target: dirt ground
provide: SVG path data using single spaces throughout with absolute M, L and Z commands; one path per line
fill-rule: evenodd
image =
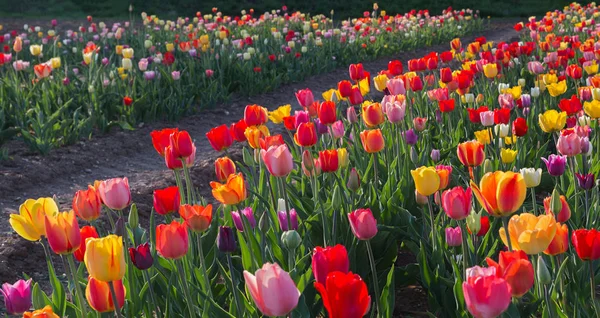
M 152 130 L 175 126 L 188 131 L 195 140 L 197 149 L 196 162 L 191 171 L 194 183 L 205 197 L 211 199 L 209 182 L 214 179 L 214 161 L 218 155 L 210 146 L 205 136 L 207 131 L 220 124 L 230 124 L 243 116 L 243 109 L 248 104 L 259 104 L 271 109 L 290 103 L 294 109 L 299 109 L 293 92 L 308 87 L 318 96 L 324 91 L 335 86 L 338 81 L 348 77 L 347 69 L 340 69 L 333 72 L 315 76 L 303 82 L 283 86 L 271 92 L 251 97 L 234 97 L 230 101 L 211 110 L 204 110 L 175 122 L 155 122 L 143 125 L 134 131 L 124 131 L 116 129 L 104 135 L 95 136 L 90 140 L 82 140 L 76 144 L 57 149 L 44 157 L 31 152 L 19 140 L 11 141 L 7 146 L 11 160 L 0 162 L 0 282 L 14 282 L 25 273 L 41 283 L 47 275 L 43 251 L 39 244 L 26 241 L 13 232 L 8 221 L 10 213 L 16 213 L 20 204 L 28 198 L 55 196 L 62 208 L 69 209 L 74 191 L 85 188 L 95 180 L 127 176 L 129 179 L 133 200 L 138 206 L 142 222 L 146 221 L 151 209 L 153 190 L 176 184 L 174 178 L 154 149 L 149 135 Z M 420 286 L 412 286 L 399 291 L 396 304 L 398 316 L 419 316 L 427 311 L 427 296 Z M 517 34 L 512 28 L 514 20 L 503 20 L 492 23 L 489 30 L 464 38 L 462 43 L 468 43 L 478 36 L 485 36 L 489 41 L 517 41 Z M 387 67 L 388 60 L 398 59 L 404 62 L 432 51 L 440 51 L 449 49 L 448 43 L 404 53 L 364 64 L 365 69 L 374 74 Z M 5 30 L 10 30 L 9 25 L 22 28 L 22 24 L 13 21 L 5 24 Z M 239 148 L 234 148 L 232 152 L 234 159 L 241 159 Z M 403 255 L 402 263 L 410 261 L 411 255 Z

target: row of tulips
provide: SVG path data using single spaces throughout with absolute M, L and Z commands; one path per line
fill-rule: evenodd
M 17 134 L 34 150 L 45 153 L 54 147 L 75 142 L 97 129 L 104 130 L 114 126 L 130 129 L 141 122 L 163 118 L 176 119 L 190 112 L 195 106 L 206 107 L 227 100 L 232 93 L 252 95 L 265 92 L 285 83 L 300 81 L 308 76 L 324 72 L 359 61 L 368 60 L 449 40 L 482 29 L 483 23 L 472 10 L 446 10 L 439 16 L 430 15 L 427 10 L 391 15 L 375 6 L 362 17 L 345 20 L 334 19 L 334 13 L 313 16 L 299 12 L 288 12 L 286 8 L 260 14 L 250 10 L 234 17 L 224 15 L 215 8 L 212 12 L 174 20 L 164 20 L 154 15 L 141 14 L 141 19 L 132 14 L 129 21 L 108 25 L 88 17 L 88 23 L 75 30 L 62 30 L 55 19 L 49 29 L 27 24 L 23 30 L 10 30 L 0 38 L 0 73 L 4 79 L 0 84 L 0 93 L 6 101 L 0 110 L 0 145 Z
M 51 199 L 28 200 L 11 220 L 14 229 L 26 239 L 42 242 L 70 263 L 68 289 L 57 280 L 50 257 L 47 262 L 54 291 L 49 297 L 34 285 L 29 297 L 28 282 L 22 281 L 11 287 L 7 305 L 18 313 L 31 307 L 70 316 L 88 316 L 87 307 L 126 316 L 255 316 L 348 317 L 403 315 L 402 308 L 395 308 L 395 290 L 418 283 L 427 291 L 430 312 L 436 316 L 461 317 L 531 316 L 554 317 L 597 317 L 595 261 L 600 257 L 600 234 L 597 230 L 599 191 L 596 182 L 599 143 L 600 93 L 595 20 L 600 14 L 595 4 L 573 5 L 514 26 L 523 39 L 515 43 L 492 43 L 481 37 L 470 43 L 452 40 L 449 51 L 433 53 L 407 62 L 408 71 L 396 60 L 372 77 L 359 63 L 349 66 L 349 78 L 318 97 L 308 89 L 297 91 L 298 111 L 288 104 L 271 110 L 259 105 L 248 105 L 241 120 L 214 128 L 205 135 L 210 145 L 223 156 L 215 161 L 215 181 L 210 184 L 215 207 L 200 196 L 189 173 L 196 156 L 195 142 L 188 133 L 175 128 L 152 132 L 152 144 L 174 175 L 175 186 L 156 190 L 147 232 L 140 227 L 137 208 L 132 204 L 127 179 L 105 180 L 75 194 L 72 212 L 59 213 Z M 111 223 L 108 229 L 95 228 L 101 238 L 87 238 L 74 216 L 93 225 L 100 215 Z M 399 249 L 414 254 L 418 263 L 398 266 Z M 228 152 L 235 142 L 242 145 L 242 160 L 234 162 Z M 84 257 L 77 269 L 71 252 Z M 127 221 L 123 212 L 129 207 Z

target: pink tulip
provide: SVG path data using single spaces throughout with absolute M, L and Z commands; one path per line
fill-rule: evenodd
M 448 227 L 445 230 L 445 234 L 446 242 L 448 246 L 453 247 L 462 245 L 462 231 L 460 227 L 454 227 L 456 228 Z
M 530 61 L 527 66 L 530 73 L 535 74 L 540 74 L 544 72 L 543 64 L 538 61 Z
M 506 311 L 511 301 L 511 288 L 505 279 L 497 276 L 495 267 L 484 268 L 476 266 L 471 268 L 467 269 L 467 279 L 463 284 L 463 291 L 466 305 L 470 313 L 477 318 L 489 318 L 496 317 Z
M 581 142 L 582 138 L 578 136 L 578 135 L 574 133 L 564 134 L 561 133 L 556 146 L 559 153 L 569 157 L 577 155 L 581 153 Z
M 386 86 L 392 95 L 405 95 L 406 93 L 406 88 L 402 79 L 394 78 L 388 81 Z
M 356 237 L 360 240 L 368 240 L 374 237 L 377 233 L 377 222 L 372 213 L 370 209 L 359 209 L 352 212 L 348 214 L 350 224 L 352 231 Z
M 285 316 L 293 310 L 297 306 L 299 298 L 301 294 L 288 273 L 282 270 L 278 264 L 265 263 L 254 275 L 247 271 L 243 272 L 246 285 L 258 309 L 266 316 Z
M 131 201 L 131 196 L 130 189 L 127 176 L 124 178 L 116 178 L 110 179 L 100 182 L 98 189 L 99 194 L 102 201 L 106 206 L 113 210 L 121 210 L 130 205 Z
M 463 220 L 469 215 L 471 206 L 472 192 L 470 188 L 465 191 L 462 187 L 458 186 L 451 189 L 444 191 L 442 195 L 442 206 L 447 216 L 453 219 L 458 220 Z
M 295 93 L 298 103 L 303 107 L 307 107 L 311 105 L 314 101 L 314 97 L 312 92 L 310 89 L 306 88 L 306 89 L 299 90 L 299 91 Z
M 492 111 L 484 111 L 479 114 L 481 123 L 483 126 L 488 127 L 494 125 L 494 112 Z
M 261 149 L 261 156 L 268 170 L 273 176 L 277 177 L 281 177 L 286 176 L 292 171 L 294 167 L 293 158 L 286 144 L 276 146 L 272 146 L 267 150 Z
M 14 284 L 4 283 L 0 292 L 4 297 L 5 304 L 7 312 L 12 315 L 19 315 L 26 311 L 30 309 L 32 303 L 31 290 L 31 284 L 32 280 L 30 279 L 26 281 L 24 280 L 19 280 Z
M 386 114 L 390 123 L 397 123 L 403 121 L 405 116 L 405 112 L 406 108 L 405 103 L 401 103 L 397 101 L 396 102 L 388 104 Z
M 341 120 L 337 120 L 339 121 L 334 122 L 331 127 L 331 133 L 333 137 L 333 138 L 337 139 L 343 137 L 345 132 L 345 130 L 343 122 Z

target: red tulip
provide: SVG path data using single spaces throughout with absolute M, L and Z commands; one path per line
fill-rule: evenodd
M 294 140 L 297 145 L 303 147 L 309 147 L 315 145 L 317 142 L 317 132 L 315 126 L 313 122 L 309 122 L 305 123 L 301 123 L 297 128 L 297 130 L 294 136 Z
M 99 236 L 96 230 L 93 226 L 85 226 L 80 229 L 81 243 L 80 247 L 76 250 L 74 252 L 74 256 L 79 262 L 83 262 L 84 257 L 86 249 L 86 240 L 89 238 L 99 238 Z
M 577 96 L 575 95 L 571 95 L 573 96 L 569 99 L 561 99 L 558 106 L 561 110 L 566 112 L 568 116 L 571 116 L 576 114 L 580 111 L 582 110 L 582 106 L 581 102 Z
M 303 107 L 307 107 L 313 103 L 314 101 L 314 97 L 312 92 L 310 89 L 306 88 L 306 89 L 299 90 L 299 91 L 295 93 L 298 103 Z
M 467 110 L 469 114 L 469 120 L 473 123 L 481 123 L 481 119 L 480 115 L 482 112 L 486 112 L 488 111 L 488 107 L 486 106 L 481 106 L 476 109 L 471 108 L 467 108 Z
M 187 227 L 174 220 L 169 224 L 161 224 L 156 227 L 156 249 L 159 254 L 168 259 L 178 259 L 182 257 L 187 253 L 189 245 L 188 240 L 188 234 Z
M 513 134 L 518 137 L 522 137 L 523 136 L 527 133 L 528 129 L 527 123 L 525 119 L 521 117 L 518 117 L 513 123 Z
M 332 272 L 337 272 L 348 273 L 349 269 L 349 261 L 346 248 L 340 244 L 334 246 L 324 247 L 317 247 L 313 249 L 312 264 L 312 269 L 317 283 L 325 284 L 326 282 L 327 275 Z
M 443 100 L 438 102 L 439 104 L 440 111 L 443 113 L 445 113 L 453 111 L 455 107 L 455 101 L 454 99 L 450 99 L 448 100 Z
M 600 232 L 595 229 L 588 230 L 586 229 L 578 229 L 573 232 L 571 239 L 574 247 L 580 259 L 584 260 L 589 260 L 593 261 L 600 258 Z
M 229 130 L 227 126 L 224 124 L 217 127 L 213 128 L 208 132 L 206 134 L 207 139 L 213 148 L 217 151 L 222 151 L 228 148 L 233 144 L 233 140 L 232 135 Z
M 264 150 L 268 150 L 270 147 L 284 145 L 285 143 L 283 138 L 281 134 L 276 134 L 278 135 L 269 136 L 265 136 L 260 138 L 259 141 L 260 148 Z
M 173 146 L 168 146 L 165 150 L 165 163 L 168 169 L 174 170 L 178 170 L 183 168 L 183 163 L 180 157 L 178 157 L 179 154 L 174 151 Z M 191 167 L 195 160 L 196 147 L 193 144 L 192 149 L 192 154 L 188 157 L 184 158 L 186 167 Z
M 440 69 L 440 80 L 444 83 L 446 84 L 452 82 L 453 79 L 452 74 L 452 70 L 449 68 L 444 68 Z
M 358 105 L 363 103 L 364 99 L 361 92 L 359 87 L 355 86 L 351 88 L 350 93 L 348 97 L 351 105 Z
M 247 138 L 245 134 L 246 129 L 248 126 L 244 120 L 245 119 L 242 119 L 237 122 L 232 124 L 231 123 L 230 133 L 234 140 L 239 142 L 243 142 L 247 140 Z
M 170 145 L 170 138 L 171 134 L 179 131 L 178 128 L 167 128 L 160 131 L 155 130 L 150 133 L 152 140 L 153 145 L 156 151 L 164 158 L 165 148 Z
M 194 151 L 194 144 L 191 137 L 187 131 L 179 131 L 177 132 L 173 132 L 170 137 L 170 144 L 173 149 L 179 158 L 186 158 L 192 155 Z
M 333 149 L 334 150 L 328 150 L 320 151 L 319 154 L 319 161 L 321 165 L 322 172 L 333 172 L 337 171 L 339 164 L 338 154 L 337 150 Z
M 126 95 L 123 99 L 123 102 L 125 106 L 129 106 L 133 103 L 133 99 L 131 97 L 127 96 Z
M 341 80 L 343 81 L 338 82 L 338 90 L 340 94 L 343 98 L 346 98 L 350 96 L 351 94 L 352 88 L 352 84 L 350 81 L 346 80 Z
M 515 250 L 517 251 L 507 252 L 501 251 L 499 255 L 499 262 L 497 263 L 489 257 L 486 260 L 489 267 L 495 267 L 497 276 L 504 278 L 511 288 L 511 293 L 513 297 L 521 297 L 530 290 L 534 283 L 534 269 L 525 252 L 521 250 Z
M 295 120 L 296 122 L 295 116 L 287 116 L 283 118 L 284 127 L 288 130 L 290 131 L 294 131 L 295 129 Z
M 268 120 L 268 112 L 266 108 L 262 106 L 254 104 L 255 105 L 247 105 L 244 112 L 244 119 L 245 123 L 249 126 L 258 126 L 266 124 Z
M 368 294 L 367 286 L 360 276 L 351 272 L 345 273 L 338 271 L 328 273 L 324 283 L 318 282 L 314 284 L 315 288 L 320 294 L 323 300 L 323 303 L 328 313 L 330 318 L 339 318 L 362 317 L 367 313 L 370 307 L 371 298 Z
M 583 69 L 579 66 L 575 64 L 570 64 L 566 69 L 566 74 L 570 77 L 574 79 L 581 79 L 583 75 Z
M 330 101 L 325 101 L 318 106 L 318 117 L 322 124 L 327 125 L 333 124 L 337 119 L 336 116 L 337 108 L 336 110 L 336 105 L 334 102 Z
M 409 81 L 411 89 L 413 92 L 417 92 L 422 90 L 423 88 L 423 83 L 420 77 L 421 76 L 415 76 L 409 79 L 411 80 Z
M 178 186 L 172 186 L 164 189 L 158 189 L 154 190 L 153 195 L 153 205 L 156 212 L 161 215 L 166 215 L 175 212 L 179 211 L 180 201 L 180 194 Z
M 403 73 L 403 67 L 402 63 L 398 60 L 393 60 L 389 62 L 388 63 L 388 73 L 389 71 L 390 75 L 395 76 L 399 75 Z
M 364 78 L 365 78 L 365 73 L 362 63 L 357 63 L 359 64 L 350 64 L 349 69 L 349 74 L 351 79 L 355 81 L 358 81 Z
M 450 62 L 453 58 L 453 52 L 451 51 L 447 51 L 439 53 L 439 56 L 442 61 L 442 62 L 446 63 Z
M 494 112 L 494 123 L 497 124 L 508 124 L 510 120 L 510 109 L 506 108 L 502 108 L 500 109 L 495 109 Z

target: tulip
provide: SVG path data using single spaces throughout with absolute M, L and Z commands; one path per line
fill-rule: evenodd
M 350 64 L 349 69 L 349 74 L 351 79 L 355 81 L 358 81 L 364 78 L 365 78 L 365 73 L 362 63 L 357 63 L 359 64 Z
M 226 226 L 220 226 L 216 241 L 218 250 L 225 253 L 230 253 L 234 252 L 236 248 L 235 239 L 233 231 L 230 227 Z
M 255 228 L 256 226 L 256 221 L 251 207 L 246 207 L 248 208 L 245 208 L 240 211 L 232 211 L 231 214 L 234 224 L 237 230 L 241 232 L 244 232 L 244 223 L 242 217 L 244 217 L 248 222 L 251 229 Z
M 43 47 L 42 45 L 33 45 L 33 44 L 29 47 L 31 55 L 36 56 L 40 55 L 42 53 Z
M 555 236 L 546 250 L 544 250 L 544 254 L 555 256 L 559 254 L 565 253 L 568 249 L 569 245 L 569 231 L 567 225 L 563 224 L 557 223 L 557 227 Z
M 458 220 L 463 220 L 470 214 L 472 195 L 472 191 L 469 187 L 466 191 L 461 187 L 458 186 L 451 189 L 444 191 L 442 195 L 442 206 L 447 216 L 453 219 Z
M 237 173 L 236 172 L 236 167 L 234 163 L 230 158 L 226 157 L 220 157 L 222 158 L 217 158 L 215 161 L 215 171 L 217 178 L 220 182 L 225 182 L 227 179 L 229 175 Z
M 389 80 L 388 76 L 385 74 L 379 74 L 373 78 L 373 80 L 375 87 L 378 91 L 383 92 L 386 88 L 387 83 Z
M 326 101 L 319 104 L 317 111 L 319 120 L 322 124 L 327 125 L 333 124 L 337 119 L 336 116 L 337 109 L 336 108 L 336 104 L 330 101 Z
M 80 229 L 80 231 L 81 243 L 79 248 L 78 249 L 74 251 L 74 256 L 79 262 L 83 262 L 86 249 L 86 245 L 88 237 L 89 238 L 99 238 L 99 236 L 96 230 L 93 226 L 85 226 Z
M 516 158 L 518 151 L 505 148 L 502 148 L 500 154 L 501 159 L 504 164 L 509 164 L 514 162 Z
M 19 207 L 19 214 L 10 214 L 9 222 L 12 228 L 23 238 L 30 241 L 38 241 L 42 236 L 46 235 L 45 220 L 45 215 L 53 215 L 58 213 L 58 206 L 52 198 L 40 198 L 36 200 L 28 199 Z
M 217 200 L 223 204 L 234 205 L 239 203 L 245 200 L 247 195 L 245 183 L 244 179 L 241 173 L 233 174 L 229 176 L 225 184 L 215 182 L 211 182 L 210 185 L 212 189 L 212 193 L 216 200 Z
M 245 123 L 249 126 L 258 126 L 266 124 L 268 120 L 268 110 L 264 107 L 255 104 L 253 105 L 247 105 L 244 112 L 244 119 Z
M 54 215 L 45 215 L 45 225 L 48 242 L 52 250 L 57 254 L 69 254 L 78 249 L 81 243 L 81 234 L 74 211 L 57 213 Z
M 560 135 L 557 142 L 556 147 L 559 153 L 565 156 L 570 157 L 575 156 L 581 153 L 581 138 L 576 134 L 571 132 L 566 134 L 562 133 Z
M 521 251 L 506 252 L 501 251 L 499 255 L 499 261 L 498 263 L 488 257 L 486 260 L 489 267 L 496 267 L 496 272 L 500 277 L 504 278 L 511 288 L 511 293 L 513 297 L 521 297 L 530 290 L 534 283 L 534 269 L 525 252 Z
M 132 262 L 135 267 L 141 270 L 145 270 L 150 268 L 153 264 L 154 260 L 151 252 L 149 243 L 139 244 L 136 248 L 129 248 L 129 254 Z
M 522 168 L 521 167 L 520 172 L 524 179 L 527 188 L 532 188 L 536 187 L 540 184 L 541 180 L 542 171 L 540 167 L 536 170 L 535 168 Z
M 338 89 L 339 93 L 342 98 L 346 98 L 350 96 L 351 94 L 352 88 L 352 84 L 350 81 L 344 80 L 339 82 L 338 83 Z
M 320 151 L 319 154 L 319 161 L 321 165 L 322 172 L 336 172 L 339 166 L 339 158 L 338 151 L 334 149 L 332 150 L 328 150 Z
M 455 107 L 455 101 L 454 99 L 450 99 L 448 100 L 440 101 L 438 102 L 439 108 L 442 113 L 445 113 L 453 111 Z
M 30 279 L 26 281 L 24 280 L 18 280 L 15 284 L 4 283 L 0 292 L 3 296 L 6 310 L 10 315 L 19 315 L 30 309 L 32 303 L 31 288 L 31 284 L 32 280 Z
M 433 162 L 435 163 L 439 161 L 440 159 L 440 150 L 436 149 L 432 149 L 430 156 Z
M 187 227 L 174 220 L 169 224 L 161 224 L 156 227 L 156 249 L 159 254 L 165 258 L 170 259 L 180 259 L 187 253 L 189 244 L 188 243 L 188 234 Z
M 600 258 L 600 232 L 595 229 L 588 230 L 586 229 L 579 229 L 574 231 L 571 237 L 572 244 L 576 251 L 580 259 L 585 261 L 589 260 L 592 261 L 596 260 Z
M 451 227 L 446 227 L 445 232 L 446 242 L 449 247 L 453 247 L 460 246 L 462 243 L 462 232 L 460 227 L 453 228 Z
M 384 149 L 385 145 L 384 139 L 380 129 L 376 129 L 372 130 L 365 130 L 360 133 L 360 137 L 364 150 L 368 153 L 375 153 L 379 152 Z
M 187 131 L 178 131 L 172 133 L 170 137 L 170 145 L 178 158 L 186 158 L 190 156 L 194 153 L 194 144 L 191 137 Z
M 225 150 L 230 147 L 233 143 L 233 138 L 227 126 L 228 125 L 222 125 L 214 128 L 207 132 L 206 136 L 209 142 L 215 151 L 219 152 Z
M 576 95 L 572 95 L 571 99 L 561 99 L 558 105 L 561 110 L 567 113 L 567 116 L 571 116 L 577 114 L 582 108 L 581 102 L 577 97 Z
M 299 90 L 299 91 L 295 93 L 298 103 L 303 107 L 307 107 L 313 103 L 314 101 L 314 97 L 312 92 L 310 89 L 306 88 L 306 89 Z
M 109 282 L 122 280 L 125 274 L 126 268 L 123 247 L 123 239 L 119 236 L 113 235 L 109 235 L 102 238 L 92 238 L 86 239 L 86 251 L 84 255 L 84 262 L 90 276 L 100 281 Z
M 474 213 L 469 214 L 467 218 L 467 230 L 469 234 L 472 234 L 472 227 L 475 232 L 475 235 L 479 237 L 485 236 L 489 230 L 490 226 L 489 217 L 487 216 L 481 216 L 481 213 Z
M 121 210 L 125 208 L 131 204 L 131 194 L 127 177 L 123 178 L 115 178 L 102 181 L 99 185 L 97 190 L 102 201 L 107 207 L 113 210 Z
M 207 230 L 210 225 L 212 221 L 212 206 L 213 205 L 209 204 L 205 206 L 184 204 L 179 207 L 179 213 L 183 220 L 185 221 L 185 225 L 193 231 L 200 232 Z
M 482 164 L 485 158 L 484 147 L 480 142 L 474 140 L 465 142 L 459 144 L 457 148 L 457 154 L 459 159 L 463 165 L 471 167 L 478 166 Z
M 365 123 L 369 128 L 373 128 L 385 122 L 385 119 L 382 107 L 380 103 L 373 103 L 362 106 L 362 118 Z
M 492 111 L 483 111 L 479 113 L 479 121 L 483 126 L 488 127 L 494 125 L 494 121 L 495 113 Z
M 351 272 L 345 273 L 339 271 L 335 271 L 329 273 L 326 277 L 325 282 L 317 282 L 314 284 L 315 288 L 320 294 L 323 300 L 323 304 L 331 318 L 362 317 L 366 315 L 369 310 L 371 302 L 371 298 L 368 294 L 367 286 L 360 276 Z
M 529 255 L 538 254 L 548 248 L 556 232 L 556 222 L 551 215 L 542 215 L 538 216 L 528 213 L 512 216 L 508 225 L 508 238 L 504 227 L 499 230 L 500 236 L 504 244 L 508 246 L 507 240 L 510 239 L 514 250 L 522 250 Z
M 180 194 L 178 186 L 172 186 L 164 189 L 158 189 L 154 190 L 153 195 L 153 205 L 156 212 L 161 215 L 166 215 L 175 212 L 179 210 L 180 202 Z
M 425 196 L 431 195 L 438 191 L 440 187 L 440 178 L 434 167 L 427 167 L 423 166 L 411 171 L 411 174 L 415 183 L 415 187 L 419 193 Z
M 560 198 L 561 208 L 557 214 L 556 211 L 552 211 L 552 207 L 551 202 L 552 198 L 553 197 L 549 196 L 544 199 L 543 203 L 546 213 L 555 216 L 557 222 L 564 223 L 571 218 L 571 211 L 569 206 L 564 195 L 560 195 L 559 200 Z
M 452 82 L 452 70 L 449 68 L 441 68 L 440 71 L 440 79 L 442 83 L 448 84 L 448 83 Z
M 316 144 L 318 139 L 316 128 L 314 123 L 310 122 L 306 123 L 302 123 L 297 127 L 297 131 L 294 135 L 294 140 L 297 145 L 303 147 L 308 147 L 312 146 Z
M 289 230 L 291 230 L 288 228 L 287 217 L 287 212 L 282 209 L 277 212 L 278 219 L 280 227 L 283 233 Z M 296 211 L 292 208 L 289 212 L 292 230 L 297 230 L 298 228 L 298 216 Z
M 470 185 L 473 192 L 480 203 L 486 210 L 489 214 L 498 217 L 507 216 L 517 211 L 522 205 L 526 196 L 526 183 L 521 173 L 496 171 L 486 173 L 482 178 L 478 187 L 471 179 Z
M 317 283 L 324 284 L 329 273 L 336 272 L 348 273 L 349 269 L 349 261 L 346 249 L 342 244 L 338 244 L 334 246 L 324 247 L 317 247 L 313 249 L 312 262 L 312 269 Z
M 291 105 L 287 104 L 279 107 L 275 110 L 268 113 L 269 120 L 270 120 L 275 124 L 279 124 L 283 122 L 284 118 L 290 116 L 291 110 Z
M 498 277 L 495 267 L 484 268 L 476 266 L 468 269 L 467 268 L 466 281 L 463 282 L 462 287 L 466 305 L 468 310 L 474 317 L 479 318 L 497 317 L 507 310 L 511 302 L 511 287 L 504 278 Z
M 483 65 L 483 71 L 485 76 L 490 79 L 494 78 L 498 75 L 498 71 L 497 64 L 495 63 L 490 63 Z
M 267 126 L 261 125 L 263 126 L 250 126 L 245 130 L 244 134 L 247 140 L 250 147 L 254 149 L 258 149 L 261 148 L 261 140 L 271 135 Z
M 399 78 L 394 78 L 387 81 L 386 87 L 390 93 L 390 94 L 395 95 L 405 95 L 406 93 L 406 88 L 405 84 L 403 80 Z
M 266 150 L 262 149 L 260 153 L 264 163 L 268 170 L 271 175 L 277 177 L 284 177 L 288 175 L 294 168 L 294 164 L 292 155 L 289 150 L 286 144 L 270 147 Z
M 235 141 L 242 142 L 246 141 L 247 139 L 245 135 L 245 132 L 248 127 L 243 118 L 237 122 L 232 124 L 231 123 L 230 131 L 230 135 Z M 224 137 L 225 141 L 224 145 L 228 147 L 232 144 L 233 141 L 230 142 L 228 135 L 224 131 L 221 133 L 220 131 L 215 137 L 219 140 L 218 136 L 220 135 Z M 221 143 L 217 143 L 220 147 Z M 209 137 L 209 141 L 211 140 Z M 229 143 L 229 145 L 226 144 Z M 212 141 L 211 144 L 212 146 Z
M 85 292 L 87 301 L 94 310 L 101 313 L 114 311 L 115 307 L 112 298 L 109 286 L 110 282 L 101 281 L 91 276 L 88 279 L 88 284 Z M 118 303 L 119 309 L 124 306 L 126 292 L 121 280 L 112 282 Z
M 512 130 L 514 136 L 521 137 L 526 135 L 528 129 L 527 125 L 527 121 L 524 118 L 520 117 L 514 120 Z
M 584 190 L 590 190 L 595 184 L 594 179 L 594 175 L 593 173 L 587 174 L 583 174 L 575 173 L 577 179 L 577 183 L 580 188 Z
M 332 124 L 331 127 L 331 134 L 334 139 L 338 139 L 343 137 L 345 133 L 344 129 L 344 125 L 342 120 L 338 120 Z
M 288 273 L 282 270 L 278 264 L 265 263 L 254 275 L 247 271 L 243 273 L 246 285 L 256 305 L 263 315 L 270 316 L 285 316 L 293 310 L 297 305 L 301 294 L 294 282 Z
M 557 83 L 553 83 L 546 85 L 546 87 L 549 93 L 552 97 L 557 97 L 561 95 L 566 92 L 567 88 L 566 80 L 564 80 Z
M 594 100 L 590 102 L 585 102 L 583 108 L 584 106 L 585 113 L 590 117 L 594 119 L 596 119 L 600 118 L 600 101 L 596 100 Z
M 350 222 L 351 229 L 355 236 L 360 240 L 368 240 L 374 237 L 377 233 L 377 222 L 372 213 L 370 209 L 359 209 L 352 212 L 348 214 L 349 224 Z
M 20 36 L 16 36 L 15 39 L 13 46 L 13 50 L 17 53 L 19 53 L 22 49 L 23 42 L 21 37 Z
M 412 128 L 404 132 L 403 131 L 403 136 L 407 144 L 411 146 L 416 144 L 418 140 L 418 136 Z
M 420 132 L 424 130 L 426 128 L 427 118 L 415 117 L 413 120 L 413 124 L 416 131 Z
M 565 172 L 566 166 L 567 157 L 559 155 L 551 154 L 547 159 L 542 157 L 541 159 L 546 165 L 548 172 L 551 176 L 559 177 L 560 176 Z
M 170 145 L 170 138 L 171 134 L 178 132 L 178 128 L 168 128 L 161 130 L 157 131 L 155 130 L 150 133 L 152 140 L 153 145 L 156 151 L 164 158 L 165 148 Z
M 23 313 L 23 318 L 61 318 L 53 312 L 52 306 L 48 305 L 40 309 L 38 309 L 32 312 L 27 312 Z

